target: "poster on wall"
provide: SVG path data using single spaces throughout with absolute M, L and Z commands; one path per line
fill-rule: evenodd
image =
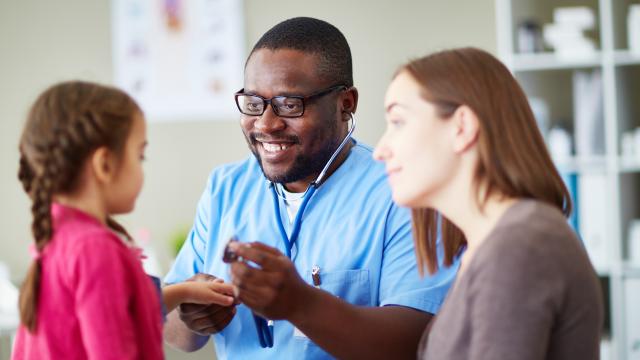
M 132 95 L 141 106 L 148 121 L 215 120 L 237 119 L 238 114 L 232 95 L 242 87 L 242 76 L 244 60 L 244 45 L 242 1 L 236 0 L 112 0 L 112 21 L 114 76 L 115 84 Z

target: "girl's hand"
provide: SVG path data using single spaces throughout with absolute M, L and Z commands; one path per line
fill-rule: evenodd
M 184 297 L 180 303 L 208 304 L 216 304 L 226 306 L 232 305 L 234 301 L 233 292 L 233 286 L 230 284 L 225 284 L 222 279 L 217 279 L 213 281 L 201 282 L 186 282 L 179 284 L 185 287 L 184 293 Z
M 211 304 L 221 305 L 226 307 L 234 305 L 233 288 L 232 284 L 225 284 L 221 278 L 209 281 L 189 281 L 168 285 L 162 288 L 164 303 L 169 313 L 179 305 L 185 303 L 210 305 Z

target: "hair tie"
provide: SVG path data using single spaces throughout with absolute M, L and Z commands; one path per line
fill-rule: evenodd
M 42 258 L 42 254 L 36 247 L 34 243 L 30 244 L 28 249 L 29 253 L 34 261 L 38 261 Z
M 135 246 L 131 246 L 130 248 L 131 250 L 138 259 L 143 260 L 145 260 L 149 257 L 144 254 L 144 249 L 140 247 Z

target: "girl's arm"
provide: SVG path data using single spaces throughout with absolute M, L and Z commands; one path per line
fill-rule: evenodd
M 192 281 L 179 283 L 164 286 L 162 290 L 164 302 L 168 312 L 170 312 L 182 303 L 209 304 L 216 304 L 226 306 L 232 305 L 234 301 L 233 294 L 233 288 L 231 284 L 225 284 L 222 280 L 218 279 L 214 281 L 197 282 Z

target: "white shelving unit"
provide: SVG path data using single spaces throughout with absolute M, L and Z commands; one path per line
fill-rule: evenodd
M 514 74 L 528 95 L 543 100 L 548 105 L 551 125 L 562 125 L 572 131 L 575 115 L 572 77 L 577 72 L 600 72 L 602 81 L 602 117 L 604 121 L 603 137 L 604 147 L 602 154 L 585 157 L 575 155 L 563 161 L 557 161 L 557 167 L 563 174 L 571 174 L 579 178 L 595 174 L 602 179 L 603 188 L 594 191 L 593 197 L 600 196 L 605 202 L 601 208 L 593 209 L 606 226 L 606 235 L 603 240 L 607 267 L 595 267 L 603 283 L 607 318 L 601 352 L 603 359 L 640 359 L 640 266 L 628 264 L 629 250 L 627 229 L 631 220 L 640 218 L 640 156 L 626 157 L 621 156 L 621 134 L 640 126 L 640 56 L 634 55 L 628 50 L 627 37 L 627 12 L 630 4 L 639 4 L 640 0 L 496 0 L 496 12 L 498 55 Z M 560 58 L 550 49 L 534 53 L 519 53 L 517 41 L 518 25 L 525 20 L 535 19 L 540 26 L 553 22 L 554 7 L 587 6 L 592 9 L 596 17 L 595 29 L 585 34 L 596 43 L 597 51 L 591 55 L 569 60 Z M 585 200 L 578 197 L 577 202 Z

